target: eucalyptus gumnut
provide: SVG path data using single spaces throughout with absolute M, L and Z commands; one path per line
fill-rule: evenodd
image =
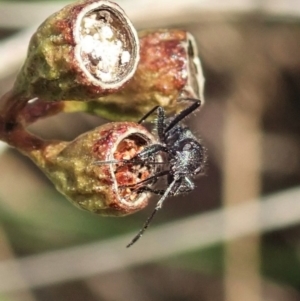
M 67 6 L 44 21 L 32 37 L 29 45 L 27 58 L 17 78 L 14 89 L 17 93 L 28 99 L 38 97 L 44 100 L 88 100 L 117 91 L 134 75 L 139 59 L 139 44 L 136 31 L 122 9 L 115 3 L 103 0 L 88 0 L 74 3 Z
M 99 105 L 109 107 L 110 104 L 114 104 L 114 110 L 97 110 L 98 114 L 108 119 L 113 120 L 121 119 L 126 111 L 126 118 L 130 114 L 136 119 L 144 115 L 151 109 L 156 106 L 161 106 L 166 110 L 167 114 L 177 113 L 183 109 L 184 105 L 177 100 L 180 98 L 192 98 L 201 99 L 201 103 L 204 104 L 204 78 L 198 53 L 198 49 L 194 38 L 189 32 L 179 29 L 157 29 L 155 30 L 145 30 L 139 32 L 140 54 L 140 61 L 133 77 L 124 88 L 116 93 L 105 96 L 100 98 Z
M 147 205 L 150 196 L 148 192 L 138 192 L 135 188 L 137 183 L 144 180 L 154 174 L 157 165 L 113 163 L 104 163 L 110 161 L 128 160 L 141 151 L 143 148 L 156 142 L 156 139 L 142 126 L 136 123 L 130 122 L 112 122 L 99 127 L 78 137 L 72 142 L 63 142 L 63 144 L 51 145 L 44 152 L 44 162 L 43 170 L 55 185 L 57 189 L 69 199 L 73 204 L 82 209 L 103 215 L 114 216 L 120 216 L 130 214 L 142 209 Z

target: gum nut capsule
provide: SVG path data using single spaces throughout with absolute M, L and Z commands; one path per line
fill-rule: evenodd
M 17 78 L 14 89 L 25 97 L 30 98 L 38 97 L 44 100 L 87 100 L 95 99 L 102 95 L 117 91 L 134 75 L 139 59 L 139 43 L 136 31 L 132 24 L 122 9 L 116 4 L 109 1 L 90 0 L 88 1 L 81 1 L 71 4 L 49 17 L 37 30 L 30 41 L 27 58 Z
M 120 216 L 130 214 L 142 209 L 147 205 L 150 196 L 148 192 L 137 193 L 136 188 L 142 186 L 128 187 L 124 186 L 133 185 L 144 180 L 154 174 L 157 164 L 138 164 L 104 163 L 113 160 L 118 161 L 124 159 L 129 159 L 149 145 L 156 142 L 156 139 L 142 126 L 136 123 L 130 122 L 112 122 L 104 125 L 82 135 L 66 145 L 58 154 L 51 156 L 51 151 L 49 150 L 47 155 L 48 159 L 43 169 L 59 191 L 65 195 L 73 204 L 82 209 L 103 215 L 114 216 Z M 151 160 L 160 160 L 159 155 Z
M 193 35 L 184 30 L 176 29 L 160 29 L 158 30 L 147 30 L 139 32 L 140 46 L 140 61 L 136 72 L 131 81 L 120 91 L 115 94 L 111 94 L 104 97 L 105 101 L 103 105 L 114 104 L 114 112 L 109 114 L 105 115 L 107 110 L 99 110 L 99 114 L 106 118 L 113 120 L 120 120 L 124 111 L 130 113 L 135 120 L 147 113 L 152 108 L 158 105 L 164 107 L 168 114 L 173 114 L 182 110 L 186 104 L 177 100 L 185 97 L 201 99 L 202 106 L 204 102 L 204 77 L 198 53 L 198 49 Z

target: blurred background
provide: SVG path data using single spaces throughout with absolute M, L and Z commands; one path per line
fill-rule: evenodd
M 118 0 L 120 4 L 137 28 L 175 27 L 189 30 L 196 38 L 206 79 L 204 107 L 185 121 L 207 146 L 209 158 L 206 175 L 196 179 L 196 189 L 188 195 L 169 199 L 143 238 L 129 250 L 126 245 L 141 226 L 155 205 L 155 197 L 148 208 L 134 215 L 122 218 L 103 218 L 77 209 L 56 191 L 44 175 L 26 158 L 4 144 L 0 143 L 0 300 L 111 300 L 151 300 L 256 301 L 260 300 L 287 301 L 300 301 L 300 5 L 298 1 L 271 0 L 215 1 L 193 0 L 178 1 Z M 0 1 L 0 95 L 9 90 L 24 59 L 29 39 L 34 30 L 48 15 L 64 6 L 68 1 Z M 97 117 L 79 114 L 57 116 L 37 123 L 32 130 L 47 138 L 71 139 L 105 121 Z

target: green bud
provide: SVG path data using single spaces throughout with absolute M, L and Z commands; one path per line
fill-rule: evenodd
M 96 114 L 110 120 L 137 120 L 155 106 L 163 106 L 168 114 L 176 113 L 182 110 L 186 103 L 176 101 L 180 98 L 188 97 L 193 98 L 200 98 L 202 103 L 204 103 L 204 78 L 195 41 L 192 35 L 184 30 L 172 29 L 166 29 L 164 30 L 148 30 L 139 33 L 140 43 L 140 61 L 134 76 L 122 90 L 102 97 L 98 100 L 85 103 L 71 102 L 65 103 L 66 111 L 84 111 Z
M 30 42 L 26 61 L 18 76 L 14 89 L 19 94 L 28 99 L 38 97 L 46 101 L 51 100 L 57 101 L 69 99 L 74 100 L 87 100 L 99 98 L 99 96 L 118 91 L 134 75 L 139 59 L 139 46 L 137 34 L 129 19 L 118 5 L 109 1 L 89 0 L 71 4 L 49 17 L 37 30 Z
M 120 186 L 134 185 L 154 174 L 156 165 L 151 165 L 151 167 L 142 166 L 141 164 L 105 163 L 110 160 L 118 161 L 124 159 L 129 159 L 142 150 L 146 146 L 156 142 L 155 138 L 142 126 L 136 123 L 128 122 L 116 122 L 106 124 L 91 131 L 83 134 L 71 142 L 54 143 L 47 146 L 43 151 L 42 156 L 36 157 L 35 162 L 45 173 L 55 185 L 57 189 L 69 199 L 73 204 L 82 209 L 103 215 L 118 216 L 130 214 L 142 209 L 147 205 L 150 196 L 148 192 L 138 193 L 133 188 L 123 187 Z

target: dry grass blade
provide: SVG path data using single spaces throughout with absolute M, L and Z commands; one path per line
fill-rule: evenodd
M 32 256 L 23 259 L 7 261 L 0 264 L 0 292 L 14 291 L 28 287 L 33 288 L 39 287 L 72 280 L 76 280 L 113 271 L 124 268 L 158 260 L 185 252 L 245 236 L 257 231 L 265 232 L 297 224 L 300 220 L 300 187 L 265 197 L 258 202 L 251 202 L 228 209 L 221 209 L 161 226 L 148 232 L 142 242 L 129 250 L 125 249 L 125 246 L 133 235 L 132 233 L 118 238 L 69 249 Z M 235 225 L 230 232 L 224 233 L 224 225 L 225 217 L 230 218 Z M 27 284 L 19 282 L 15 276 L 17 272 L 26 275 Z M 259 212 L 258 220 L 249 220 L 250 212 Z

